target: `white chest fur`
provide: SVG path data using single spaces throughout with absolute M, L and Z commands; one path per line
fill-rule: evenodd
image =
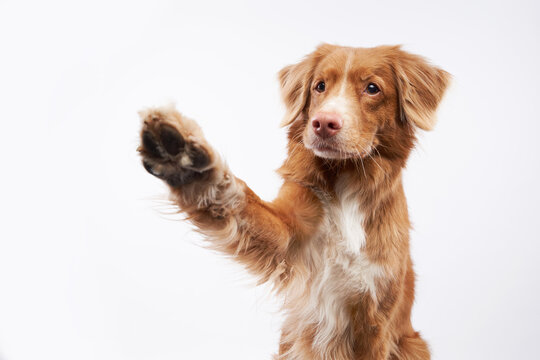
M 348 186 L 345 177 L 336 186 L 336 199 L 330 200 L 320 197 L 325 210 L 325 216 L 317 231 L 304 249 L 303 259 L 306 259 L 305 266 L 295 272 L 289 287 L 286 305 L 290 315 L 287 320 L 287 328 L 290 339 L 301 338 L 304 332 L 317 326 L 313 344 L 319 354 L 326 354 L 321 358 L 332 359 L 336 344 L 333 340 L 343 337 L 350 328 L 350 315 L 347 309 L 347 300 L 355 295 L 365 294 L 377 302 L 377 285 L 385 276 L 384 267 L 371 261 L 364 248 L 368 240 L 364 227 L 365 218 L 358 199 L 358 192 Z M 299 344 L 292 346 L 290 359 L 305 359 Z
M 364 228 L 364 217 L 356 193 L 351 191 L 339 191 L 337 201 L 326 203 L 326 218 L 320 229 L 320 232 L 312 250 L 317 253 L 315 257 L 319 260 L 312 276 L 313 281 L 309 290 L 309 299 L 312 321 L 316 321 L 319 326 L 315 339 L 315 345 L 324 348 L 331 339 L 342 334 L 348 327 L 348 314 L 345 307 L 346 300 L 353 294 L 366 293 L 376 302 L 377 298 L 376 288 L 378 280 L 384 276 L 384 269 L 379 265 L 371 261 L 365 251 L 366 235 Z
M 364 213 L 361 207 L 357 191 L 349 184 L 345 176 L 336 186 L 337 200 L 326 204 L 327 212 L 327 224 L 322 230 L 325 241 L 325 251 L 326 255 L 324 260 L 325 266 L 337 266 L 341 268 L 341 277 L 346 279 L 347 285 L 353 289 L 369 292 L 376 301 L 376 281 L 384 275 L 383 267 L 372 262 L 365 251 L 366 239 L 366 233 L 364 227 Z
M 363 224 L 364 220 L 364 217 L 354 194 L 343 194 L 337 204 L 330 205 L 328 211 L 329 221 L 335 225 L 337 231 L 340 235 L 338 241 L 341 241 L 345 247 L 345 251 L 346 251 L 352 254 L 360 255 L 362 248 L 365 246 L 366 236 Z

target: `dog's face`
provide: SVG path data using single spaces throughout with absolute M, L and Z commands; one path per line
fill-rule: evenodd
M 396 47 L 354 48 L 334 46 L 324 44 L 298 64 L 286 67 L 280 73 L 282 93 L 288 112 L 283 125 L 295 124 L 294 136 L 317 156 L 330 159 L 361 158 L 367 156 L 380 145 L 382 147 L 394 146 L 402 142 L 410 142 L 416 128 L 428 130 L 434 125 L 433 114 L 441 98 L 449 78 L 447 73 L 430 65 L 422 58 L 407 53 Z

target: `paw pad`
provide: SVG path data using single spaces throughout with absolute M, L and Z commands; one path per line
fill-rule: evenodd
M 141 137 L 142 145 L 139 150 L 143 158 L 143 166 L 149 173 L 166 181 L 172 186 L 179 186 L 203 179 L 208 171 L 207 167 L 211 164 L 210 154 L 201 145 L 187 139 L 174 126 L 156 117 L 152 117 L 152 122 L 145 122 L 143 126 Z

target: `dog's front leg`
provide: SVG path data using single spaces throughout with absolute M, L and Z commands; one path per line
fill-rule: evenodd
M 282 276 L 287 267 L 287 259 L 292 242 L 300 240 L 317 225 L 318 218 L 322 213 L 316 197 L 308 190 L 293 183 L 285 183 L 277 199 L 270 203 L 261 200 L 240 180 L 235 178 L 225 163 L 206 141 L 198 125 L 192 120 L 183 116 L 173 108 L 159 108 L 141 112 L 143 123 L 140 151 L 145 169 L 150 173 L 163 180 L 170 186 L 172 197 L 191 222 L 211 241 L 211 246 L 235 258 L 265 280 L 274 275 Z

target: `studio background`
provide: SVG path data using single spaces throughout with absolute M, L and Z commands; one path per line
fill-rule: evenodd
M 403 44 L 405 50 L 423 55 L 453 75 L 453 83 L 438 111 L 438 124 L 433 132 L 422 134 L 405 173 L 405 186 L 412 222 L 412 255 L 418 277 L 413 323 L 431 345 L 434 359 L 537 359 L 540 315 L 539 153 L 540 11 L 535 1 L 270 1 L 265 2 L 211 1 L 92 1 L 1 1 L 0 6 L 1 211 L 0 240 L 0 360 L 268 359 L 277 351 L 280 325 L 279 302 L 230 260 L 202 248 L 200 239 L 166 201 L 166 186 L 144 171 L 136 151 L 140 121 L 136 112 L 144 107 L 175 102 L 179 110 L 198 121 L 212 145 L 224 155 L 233 171 L 267 201 L 275 197 L 281 181 L 274 171 L 285 158 L 285 130 L 278 128 L 284 109 L 280 101 L 276 74 L 283 66 L 296 62 L 322 42 L 353 46 Z

